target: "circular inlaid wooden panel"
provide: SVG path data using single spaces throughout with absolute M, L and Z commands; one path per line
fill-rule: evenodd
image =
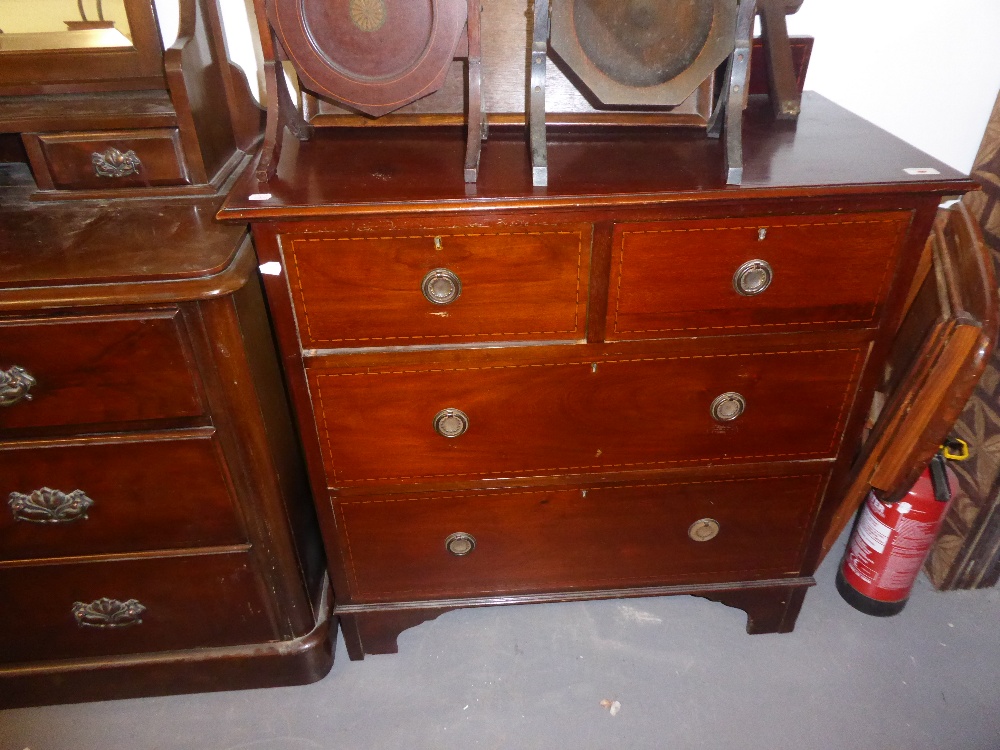
M 268 6 L 269 18 L 285 50 L 307 88 L 367 114 L 378 116 L 403 106 L 440 88 L 453 58 L 467 19 L 468 0 L 274 0 Z

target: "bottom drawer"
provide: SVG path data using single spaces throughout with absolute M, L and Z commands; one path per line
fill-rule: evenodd
M 268 610 L 255 581 L 248 553 L 238 552 L 198 556 L 15 567 L 0 569 L 0 600 L 4 602 L 5 615 L 0 621 L 1 662 L 15 662 L 186 649 L 274 641 Z M 134 599 L 142 609 L 129 612 L 122 605 Z
M 798 573 L 805 538 L 827 480 L 826 470 L 792 476 L 721 479 L 591 488 L 531 488 L 492 492 L 464 492 L 351 498 L 335 501 L 354 601 L 368 601 L 624 587 L 757 579 Z

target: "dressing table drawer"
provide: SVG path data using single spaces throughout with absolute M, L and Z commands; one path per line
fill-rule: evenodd
M 457 228 L 391 233 L 375 236 L 339 236 L 320 232 L 282 235 L 281 243 L 303 349 L 391 346 L 513 340 L 580 340 L 586 336 L 587 287 L 590 263 L 591 229 L 586 225 L 570 224 L 522 228 Z
M 175 186 L 192 184 L 185 169 L 179 130 L 159 129 L 57 134 L 25 134 L 24 140 L 39 186 L 44 189 L 73 190 L 97 190 L 123 188 Z
M 247 552 L 229 552 L 217 554 L 109 561 L 15 566 L 0 569 L 0 586 L 8 616 L 0 619 L 0 638 L 6 646 L 0 654 L 0 662 L 30 661 L 203 648 L 273 640 L 268 613 Z
M 178 311 L 170 307 L 160 310 L 144 311 L 128 316 L 102 315 L 9 321 L 0 326 L 0 429 L 87 425 L 196 417 L 205 413 L 200 382 Z
M 607 326 L 607 340 L 667 338 L 699 334 L 726 335 L 837 328 L 875 327 L 893 277 L 896 261 L 911 220 L 911 212 L 896 212 L 802 216 L 766 216 L 731 219 L 666 221 L 618 225 L 614 230 Z
M 652 484 L 581 488 L 532 488 L 492 492 L 473 491 L 422 495 L 407 494 L 341 499 L 333 504 L 345 541 L 350 584 L 356 601 L 370 601 L 406 597 L 472 596 L 515 591 L 530 592 L 666 584 L 679 580 L 708 582 L 734 576 L 777 577 L 796 571 L 812 515 L 826 481 L 826 467 L 814 466 L 790 476 L 674 480 Z
M 248 541 L 236 513 L 234 495 L 217 438 L 209 433 L 180 440 L 163 433 L 132 442 L 56 441 L 42 445 L 0 449 L 0 561 L 110 554 L 240 544 Z

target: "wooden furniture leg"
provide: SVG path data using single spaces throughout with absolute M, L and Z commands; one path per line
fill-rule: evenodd
M 403 631 L 432 620 L 455 608 L 416 608 L 374 611 L 359 611 L 337 612 L 349 658 L 353 661 L 363 660 L 366 655 L 398 654 L 398 637 Z
M 746 630 L 748 634 L 788 633 L 793 631 L 807 591 L 807 584 L 785 587 L 761 589 L 743 589 L 697 594 L 697 596 L 735 608 L 743 610 L 748 618 Z

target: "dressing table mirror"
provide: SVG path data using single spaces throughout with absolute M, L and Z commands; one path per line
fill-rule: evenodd
M 178 23 L 177 40 L 164 48 L 156 5 L 150 0 L 0 0 L 0 133 L 18 134 L 39 190 L 34 199 L 214 194 L 257 142 L 262 117 L 243 76 L 228 59 L 216 0 L 182 0 L 171 6 Z

